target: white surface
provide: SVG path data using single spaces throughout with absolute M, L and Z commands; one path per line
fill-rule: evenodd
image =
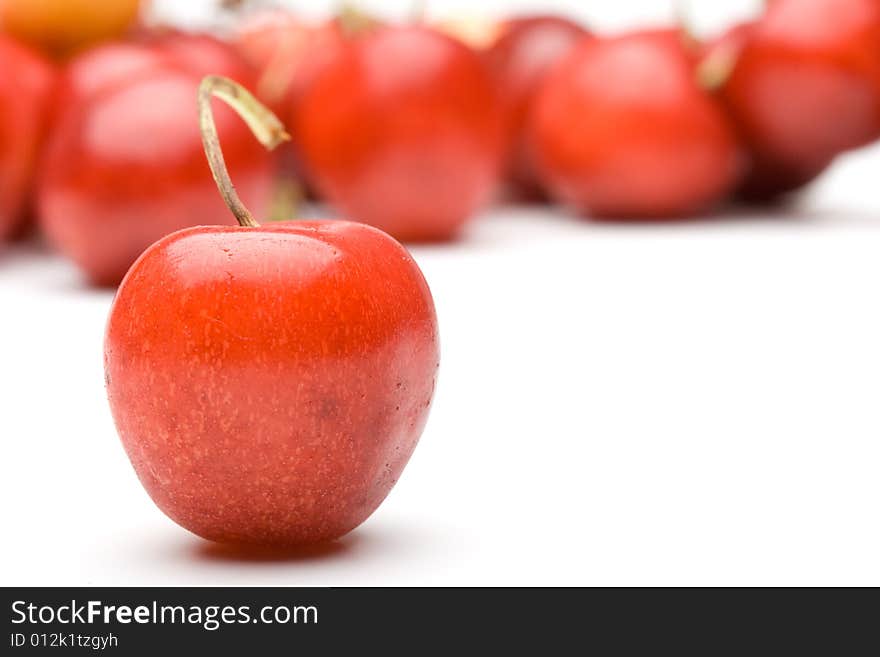
M 0 259 L 0 398 L 2 402 L 0 493 L 4 508 L 0 580 L 4 584 L 359 584 L 836 585 L 880 584 L 880 476 L 880 294 L 880 199 L 875 191 L 880 149 L 850 157 L 816 188 L 804 208 L 789 216 L 732 217 L 672 226 L 606 226 L 525 209 L 499 210 L 475 223 L 469 240 L 454 246 L 414 250 L 436 296 L 443 343 L 441 378 L 432 419 L 400 483 L 375 515 L 333 549 L 294 558 L 245 558 L 215 550 L 166 519 L 143 492 L 115 435 L 102 387 L 102 331 L 111 295 L 84 289 L 69 265 L 31 248 L 6 252 Z
M 454 246 L 414 250 L 436 296 L 444 353 L 436 403 L 423 439 L 399 484 L 372 518 L 332 549 L 293 558 L 244 558 L 212 548 L 163 517 L 142 490 L 118 441 L 104 396 L 101 349 L 110 295 L 85 289 L 69 265 L 32 247 L 0 251 L 0 492 L 3 502 L 0 584 L 271 584 L 850 585 L 880 585 L 880 406 L 880 193 L 877 189 L 880 148 L 848 157 L 812 191 L 801 209 L 667 226 L 607 226 L 529 209 L 497 210 L 475 222 L 468 240 Z M 672 3 L 579 3 L 594 24 L 611 29 L 668 17 Z M 755 2 L 692 3 L 704 26 L 717 24 Z M 486 3 L 487 14 L 510 6 L 572 8 L 572 3 Z M 436 2 L 431 14 L 455 13 L 473 3 Z M 197 23 L 203 2 L 175 3 Z

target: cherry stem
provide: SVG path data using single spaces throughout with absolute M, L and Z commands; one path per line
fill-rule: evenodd
M 211 104 L 212 96 L 222 100 L 239 114 L 262 145 L 271 150 L 290 138 L 281 121 L 246 89 L 230 79 L 220 76 L 207 76 L 201 82 L 198 94 L 199 120 L 202 139 L 208 162 L 221 195 L 240 225 L 244 227 L 258 227 L 259 225 L 250 212 L 240 199 L 230 178 L 221 147 Z

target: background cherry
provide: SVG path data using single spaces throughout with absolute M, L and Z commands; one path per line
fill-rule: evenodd
M 748 155 L 748 165 L 746 173 L 736 192 L 738 198 L 748 201 L 771 201 L 806 186 L 827 169 L 831 162 L 830 158 L 817 158 L 813 161 L 797 160 L 776 155 L 737 121 L 737 111 L 729 111 Z M 754 21 L 734 25 L 719 37 L 704 44 L 698 73 L 704 86 L 727 104 L 724 88 L 737 61 L 754 28 Z
M 307 90 L 297 110 L 292 132 L 298 136 L 305 163 L 321 193 L 348 218 L 372 224 L 403 240 L 441 240 L 453 238 L 467 219 L 491 198 L 496 182 L 501 148 L 501 130 L 496 96 L 487 71 L 477 54 L 457 40 L 425 27 L 385 27 L 347 41 L 333 61 L 324 66 Z
M 506 177 L 511 191 L 515 197 L 526 199 L 542 198 L 543 193 L 535 171 L 526 133 L 530 114 L 536 95 L 548 72 L 588 34 L 584 28 L 573 21 L 557 16 L 540 15 L 516 17 L 503 22 L 498 29 L 498 36 L 486 52 L 486 60 L 495 78 L 501 98 L 508 152 L 506 159 Z
M 660 218 L 689 216 L 707 209 L 725 198 L 738 181 L 743 163 L 736 136 L 720 104 L 697 85 L 696 57 L 687 50 L 678 30 L 633 33 L 615 38 L 587 39 L 552 71 L 537 100 L 531 126 L 534 151 L 543 180 L 554 197 L 590 215 L 603 218 Z
M 233 42 L 243 57 L 260 72 L 255 94 L 291 125 L 306 90 L 323 67 L 334 59 L 347 37 L 338 19 L 317 23 L 309 23 L 288 11 L 270 8 L 245 16 L 233 35 Z M 303 193 L 313 196 L 317 193 L 302 158 L 299 136 L 293 134 L 289 147 L 283 150 L 285 170 L 300 186 Z
M 120 37 L 137 22 L 142 3 L 138 0 L 0 0 L 0 25 L 6 34 L 11 34 L 53 55 L 65 55 L 98 42 Z
M 732 73 L 722 88 L 723 98 L 751 151 L 756 164 L 743 189 L 744 196 L 760 199 L 769 198 L 800 187 L 824 170 L 839 153 L 863 145 L 880 137 L 880 4 L 875 0 L 774 0 L 758 22 L 739 28 L 726 38 L 741 41 Z
M 108 43 L 85 51 L 68 62 L 59 81 L 56 102 L 56 115 L 67 107 L 74 106 L 103 89 L 163 67 L 169 67 L 189 72 L 200 77 L 207 71 L 216 70 L 234 78 L 249 80 L 255 76 L 255 70 L 225 43 L 216 38 L 202 34 L 192 34 L 163 31 L 165 32 L 143 35 L 140 39 Z
M 73 59 L 62 82 L 63 107 L 59 110 L 47 147 L 38 193 L 39 220 L 51 242 L 85 272 L 91 282 L 101 285 L 117 285 L 128 268 L 147 246 L 170 232 L 217 217 L 226 218 L 202 152 L 200 135 L 192 120 L 199 81 L 206 72 L 224 73 L 253 84 L 256 74 L 227 46 L 207 37 L 167 36 L 144 44 L 107 45 Z M 263 216 L 267 210 L 273 188 L 275 164 L 272 156 L 254 143 L 247 130 L 228 108 L 218 108 L 218 122 L 227 147 L 228 159 L 244 198 Z
M 44 136 L 46 120 L 51 104 L 55 74 L 49 63 L 36 53 L 7 37 L 0 35 L 0 144 L 0 241 L 11 237 L 22 228 L 26 213 L 40 146 Z
M 319 69 L 326 63 L 341 46 L 341 42 L 345 37 L 337 19 L 312 24 L 290 12 L 278 9 L 270 9 L 245 16 L 233 34 L 233 43 L 244 58 L 261 73 L 256 95 L 273 108 L 278 107 L 283 115 L 287 116 Z

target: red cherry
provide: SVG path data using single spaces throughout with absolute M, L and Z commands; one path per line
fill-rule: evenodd
M 229 77 L 236 76 L 249 80 L 253 78 L 257 71 L 228 43 L 210 35 L 170 31 L 145 36 L 143 40 L 144 44 L 170 57 L 177 65 L 196 75 L 205 75 L 205 71 L 216 71 L 227 72 Z
M 437 30 L 454 38 L 478 52 L 485 54 L 492 46 L 503 32 L 513 21 L 501 21 L 487 16 L 469 15 L 465 13 L 426 22 L 424 16 L 419 17 L 422 22 Z
M 137 41 L 108 43 L 85 51 L 69 62 L 60 81 L 56 105 L 60 111 L 83 100 L 114 84 L 129 81 L 133 78 L 165 66 L 186 71 L 199 78 L 212 71 L 217 71 L 235 79 L 252 80 L 256 72 L 240 56 L 225 43 L 208 35 L 175 33 L 156 34 Z
M 141 252 L 156 240 L 183 227 L 206 223 L 210 217 L 225 217 L 209 168 L 205 165 L 200 136 L 192 120 L 199 81 L 206 72 L 219 72 L 253 84 L 253 73 L 230 48 L 210 38 L 175 35 L 144 44 L 107 45 L 72 60 L 61 85 L 64 102 L 47 145 L 38 196 L 40 222 L 51 242 L 84 271 L 93 284 L 116 285 Z M 274 175 L 274 159 L 252 140 L 247 130 L 227 107 L 217 114 L 230 163 L 243 196 L 262 214 L 268 206 Z
M 739 179 L 742 163 L 736 136 L 719 103 L 697 84 L 695 62 L 677 31 L 635 33 L 615 38 L 587 39 L 551 73 L 536 102 L 531 129 L 536 160 L 547 187 L 556 198 L 594 216 L 604 218 L 660 218 L 692 215 L 715 205 L 730 192 Z
M 344 36 L 338 20 L 317 24 L 306 23 L 288 11 L 273 9 L 259 12 L 246 18 L 239 27 L 233 38 L 237 51 L 261 73 L 256 88 L 257 96 L 292 124 L 299 104 L 306 90 L 322 68 L 332 60 L 343 46 Z M 302 161 L 298 136 L 294 134 L 285 164 L 291 175 L 310 194 L 315 193 L 310 177 Z
M 514 196 L 527 199 L 541 198 L 543 194 L 536 173 L 526 134 L 530 114 L 537 93 L 550 70 L 588 34 L 583 27 L 565 18 L 554 16 L 528 16 L 508 20 L 500 26 L 499 35 L 486 53 L 486 60 L 499 86 L 509 153 L 506 158 L 506 177 Z
M 110 315 L 105 342 L 107 392 L 121 440 L 143 485 L 159 508 L 182 526 L 207 539 L 224 542 L 285 546 L 335 539 L 359 525 L 377 508 L 400 476 L 425 424 L 433 392 L 438 362 L 438 332 L 432 297 L 422 274 L 406 250 L 382 232 L 363 225 L 338 221 L 280 223 L 267 227 L 196 227 L 172 234 L 146 250 L 119 287 Z
M 337 20 L 314 24 L 308 23 L 291 13 L 280 9 L 273 9 L 260 12 L 246 18 L 238 28 L 233 42 L 244 58 L 260 71 L 261 77 L 257 95 L 272 107 L 278 107 L 286 115 L 299 99 L 310 82 L 323 65 L 330 60 L 341 46 L 344 38 Z
M 767 198 L 795 189 L 815 177 L 841 152 L 861 146 L 880 137 L 880 3 L 875 0 L 773 0 L 760 20 L 750 26 L 740 27 L 733 37 L 742 41 L 733 71 L 722 89 L 724 100 L 748 144 L 756 165 L 742 192 L 748 197 Z
M 501 145 L 501 130 L 496 97 L 487 71 L 476 53 L 455 39 L 423 27 L 383 28 L 348 41 L 332 62 L 324 66 L 306 92 L 296 114 L 294 126 L 308 168 L 322 194 L 348 217 L 379 227 L 402 240 L 442 240 L 454 237 L 468 218 L 491 198 L 497 176 Z
M 39 147 L 43 139 L 46 117 L 50 107 L 55 74 L 50 65 L 40 56 L 9 38 L 0 36 L 0 142 L 0 241 L 12 236 L 21 228 L 29 199 Z

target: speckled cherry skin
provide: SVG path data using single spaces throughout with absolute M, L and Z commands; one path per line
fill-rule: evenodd
M 432 296 L 420 271 L 406 250 L 384 233 L 364 225 L 340 221 L 281 223 L 260 228 L 198 227 L 171 234 L 147 250 L 127 274 L 112 306 L 105 341 L 105 369 L 109 401 L 122 442 L 141 482 L 160 509 L 188 530 L 213 541 L 283 546 L 324 541 L 341 536 L 359 525 L 376 509 L 398 479 L 422 432 L 433 394 L 439 359 L 438 331 Z
M 40 146 L 44 137 L 46 119 L 51 106 L 55 74 L 51 65 L 36 53 L 7 37 L 0 35 L 0 117 L 0 241 L 10 238 L 21 229 L 26 213 Z
M 536 96 L 549 71 L 584 38 L 588 37 L 588 32 L 580 25 L 563 17 L 551 15 L 530 15 L 509 19 L 500 25 L 498 36 L 485 53 L 485 59 L 498 85 L 506 135 L 505 177 L 511 194 L 516 198 L 529 199 L 541 199 L 544 195 L 534 165 L 526 132 L 530 113 Z
M 425 26 L 383 27 L 348 41 L 333 61 L 323 67 L 304 94 L 291 132 L 296 135 L 307 167 L 320 193 L 346 216 L 378 227 L 403 241 L 441 241 L 455 238 L 466 221 L 492 197 L 497 180 L 502 146 L 501 124 L 497 98 L 489 73 L 478 55 L 464 44 Z
M 735 132 L 719 103 L 698 86 L 695 73 L 696 59 L 686 49 L 680 34 L 673 29 L 585 40 L 551 72 L 537 100 L 532 117 L 531 134 L 537 164 L 547 188 L 556 199 L 598 219 L 656 219 L 686 217 L 706 210 L 726 197 L 739 180 L 744 162 Z
M 746 139 L 755 160 L 754 172 L 747 179 L 743 194 L 751 198 L 765 199 L 795 189 L 815 177 L 841 152 L 863 145 L 880 137 L 880 2 L 876 0 L 775 0 L 767 5 L 766 12 L 760 20 L 740 29 L 739 38 L 744 40 L 734 70 L 722 90 L 724 100 Z
M 73 58 L 60 84 L 60 102 L 45 150 L 37 197 L 39 222 L 51 243 L 83 271 L 92 284 L 116 286 L 141 252 L 158 239 L 181 228 L 220 218 L 221 223 L 235 223 L 219 196 L 207 164 L 196 120 L 196 90 L 205 73 L 224 74 L 250 86 L 256 73 L 228 46 L 210 38 L 175 35 L 142 44 L 111 44 Z M 269 203 L 274 182 L 275 158 L 256 142 L 247 127 L 233 111 L 218 102 L 215 112 L 227 162 L 243 199 L 261 219 Z

